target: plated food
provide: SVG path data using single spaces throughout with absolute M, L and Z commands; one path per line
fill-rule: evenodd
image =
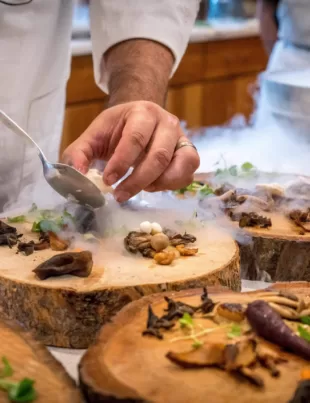
M 278 281 L 309 281 L 308 261 L 310 256 L 310 218 L 309 214 L 310 202 L 310 179 L 296 175 L 259 172 L 251 163 L 245 163 L 240 167 L 234 166 L 207 174 L 198 174 L 195 183 L 188 188 L 176 193 L 177 196 L 188 197 L 198 197 L 200 205 L 205 211 L 209 218 L 233 233 L 240 247 L 242 277 L 253 280 Z
M 0 303 L 3 317 L 16 320 L 29 330 L 46 345 L 75 348 L 86 348 L 91 344 L 101 326 L 105 323 L 126 304 L 143 296 L 165 290 L 176 290 L 220 283 L 238 291 L 241 285 L 238 248 L 231 236 L 212 226 L 206 229 L 194 228 L 188 234 L 186 224 L 173 226 L 173 220 L 167 220 L 169 229 L 159 225 L 166 220 L 154 223 L 143 220 L 139 211 L 127 213 L 131 217 L 136 213 L 138 220 L 137 229 L 134 223 L 128 228 L 101 234 L 94 210 L 68 203 L 53 210 L 42 210 L 34 206 L 30 211 L 20 215 L 11 215 L 0 223 L 4 242 L 0 247 L 0 287 L 6 291 L 0 294 Z M 145 211 L 143 217 L 152 218 L 152 214 Z
M 88 350 L 80 363 L 80 382 L 88 403 L 106 399 L 110 401 L 151 402 L 204 402 L 207 395 L 210 402 L 226 402 L 237 398 L 241 403 L 260 402 L 301 403 L 299 395 L 304 394 L 304 399 L 310 399 L 309 389 L 310 317 L 307 313 L 310 305 L 310 293 L 299 295 L 298 288 L 288 291 L 279 289 L 242 294 L 234 294 L 224 289 L 191 290 L 146 297 L 127 306 L 107 325 L 102 329 L 96 342 Z M 287 319 L 287 308 L 294 319 Z
M 0 354 L 0 403 L 16 402 L 37 403 L 57 403 L 61 402 L 66 403 L 82 403 L 82 397 L 78 388 L 75 383 L 66 372 L 62 365 L 53 357 L 45 347 L 31 337 L 30 334 L 12 322 L 0 321 L 0 339 L 1 343 Z

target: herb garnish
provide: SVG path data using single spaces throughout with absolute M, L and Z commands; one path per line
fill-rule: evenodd
M 309 342 L 310 342 L 310 335 L 309 331 L 305 329 L 301 324 L 300 326 L 299 324 L 298 329 L 299 336 Z
M 24 223 L 26 220 L 26 216 L 24 215 L 20 215 L 18 216 L 13 217 L 9 218 L 8 217 L 8 222 L 13 223 Z
M 186 311 L 183 315 L 183 316 L 179 321 L 181 328 L 185 328 L 192 329 L 193 327 L 193 320 L 191 315 L 187 312 Z
M 32 402 L 37 398 L 37 394 L 33 386 L 35 382 L 31 379 L 25 378 L 18 382 L 14 381 L 10 381 L 6 379 L 3 379 L 13 375 L 13 370 L 6 357 L 2 357 L 2 361 L 4 365 L 4 367 L 0 373 L 0 389 L 1 389 L 7 392 L 8 397 L 11 402 Z
M 300 320 L 301 322 L 307 325 L 310 325 L 310 316 L 303 316 L 305 317 L 301 317 Z
M 234 339 L 232 338 L 240 337 L 242 333 L 242 329 L 241 326 L 237 325 L 238 324 L 233 324 L 230 330 L 227 335 L 229 339 Z

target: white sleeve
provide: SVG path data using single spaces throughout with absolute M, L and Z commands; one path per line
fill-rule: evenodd
M 186 49 L 192 28 L 198 12 L 200 0 L 90 0 L 90 7 L 91 29 L 92 40 L 94 69 L 95 78 L 96 82 L 104 92 L 108 92 L 107 86 L 108 78 L 104 68 L 104 63 L 103 54 L 112 46 L 125 40 L 141 38 L 156 41 L 168 47 L 174 55 L 175 61 L 171 76 L 175 72 Z

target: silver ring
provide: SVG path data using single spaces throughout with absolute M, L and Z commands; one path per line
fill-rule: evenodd
M 196 152 L 197 150 L 197 149 L 194 144 L 188 141 L 182 141 L 178 143 L 177 144 L 175 150 L 176 151 L 183 147 L 189 146 L 190 147 L 194 148 Z

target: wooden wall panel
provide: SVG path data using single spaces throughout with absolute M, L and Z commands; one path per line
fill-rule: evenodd
M 95 118 L 103 109 L 103 102 L 98 102 L 87 103 L 86 105 L 80 104 L 67 106 L 65 114 L 65 118 L 63 132 L 62 140 L 60 150 L 60 155 L 64 150 L 65 148 L 78 138 L 89 125 Z

